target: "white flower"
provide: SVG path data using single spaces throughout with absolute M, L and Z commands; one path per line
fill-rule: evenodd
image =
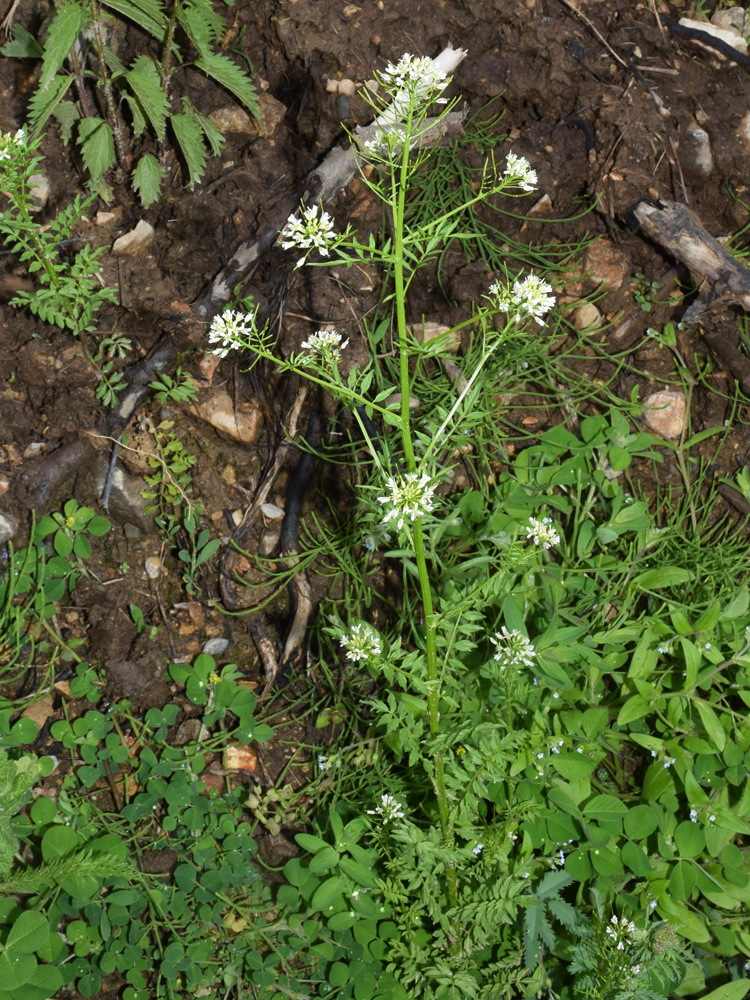
M 211 353 L 221 358 L 225 357 L 231 349 L 247 346 L 247 339 L 255 330 L 256 310 L 243 315 L 233 310 L 228 310 L 214 317 L 208 332 L 208 344 L 217 344 L 221 346 L 212 348 Z
M 10 133 L 4 134 L 0 133 L 0 162 L 11 160 L 17 153 L 21 151 L 25 143 L 25 133 L 24 129 L 18 129 L 14 136 Z
M 663 763 L 663 767 L 664 769 L 668 769 L 671 765 L 675 763 L 675 758 L 671 757 L 665 759 Z
M 550 549 L 552 545 L 556 545 L 560 543 L 560 536 L 550 517 L 545 517 L 541 519 L 531 518 L 526 528 L 527 539 L 532 539 L 534 544 L 538 546 L 541 545 L 546 549 Z
M 318 219 L 319 206 L 315 205 L 309 208 L 302 208 L 302 218 L 300 219 L 294 214 L 290 215 L 282 232 L 282 245 L 283 249 L 298 248 L 306 250 L 316 249 L 324 256 L 328 256 L 330 248 L 336 244 L 337 237 L 333 230 L 333 220 L 327 212 L 322 211 Z M 298 260 L 296 267 L 301 267 L 307 258 L 308 252 Z
M 537 174 L 531 167 L 527 159 L 523 157 L 519 157 L 512 152 L 508 152 L 506 159 L 505 177 L 516 182 L 521 189 L 528 192 L 534 191 L 538 182 Z
M 517 630 L 510 631 L 503 625 L 500 631 L 495 633 L 494 637 L 490 637 L 490 642 L 497 647 L 493 659 L 499 663 L 501 668 L 510 667 L 533 666 L 535 654 L 534 646 L 524 634 Z
M 483 843 L 479 843 L 472 848 L 472 853 L 476 856 L 480 855 L 484 847 Z
M 389 794 L 385 794 L 381 796 L 381 803 L 373 810 L 367 810 L 367 815 L 378 815 L 382 817 L 382 824 L 384 827 L 387 823 L 404 817 L 404 810 L 402 804 L 394 797 Z
M 319 330 L 300 344 L 302 348 L 310 352 L 311 356 L 329 365 L 337 365 L 340 360 L 340 352 L 348 346 L 348 340 L 342 342 L 342 336 L 334 330 Z
M 628 920 L 624 917 L 619 919 L 615 916 L 612 916 L 610 923 L 605 929 L 608 936 L 615 942 L 617 950 L 622 951 L 636 939 L 641 935 L 633 922 Z
M 386 483 L 386 489 L 391 492 L 389 496 L 382 496 L 378 498 L 379 503 L 392 505 L 385 515 L 382 523 L 387 523 L 391 520 L 395 520 L 399 529 L 403 528 L 405 520 L 409 518 L 412 522 L 433 510 L 433 501 L 434 487 L 430 486 L 430 476 L 424 473 L 420 476 L 416 473 L 408 473 L 404 476 L 398 478 L 390 477 Z
M 496 307 L 499 311 L 511 314 L 514 322 L 519 322 L 527 317 L 531 317 L 541 324 L 544 316 L 555 304 L 555 297 L 550 294 L 553 290 L 549 284 L 537 275 L 531 273 L 522 280 L 516 280 L 511 289 L 496 282 L 490 286 L 489 293 L 495 300 Z
M 365 623 L 353 625 L 348 635 L 341 636 L 340 645 L 347 649 L 346 658 L 353 661 L 364 661 L 381 654 L 381 640 L 377 632 L 369 625 Z
M 384 86 L 397 92 L 412 93 L 421 98 L 426 98 L 442 91 L 447 86 L 449 79 L 434 60 L 428 57 L 418 57 L 405 53 L 397 64 L 389 63 L 383 72 L 379 74 Z
M 696 823 L 697 823 L 698 817 L 698 811 L 695 809 L 691 809 L 690 812 L 689 817 L 691 822 Z
M 710 816 L 709 814 L 709 821 L 710 823 L 714 823 L 716 820 L 716 816 L 715 814 L 711 814 Z

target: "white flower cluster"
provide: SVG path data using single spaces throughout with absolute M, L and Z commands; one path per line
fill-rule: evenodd
M 346 658 L 353 661 L 365 661 L 381 654 L 381 643 L 379 635 L 371 626 L 365 623 L 360 623 L 353 626 L 348 634 L 343 636 L 340 641 L 340 645 L 347 649 Z
M 500 631 L 495 633 L 495 637 L 490 637 L 490 642 L 497 647 L 493 658 L 500 664 L 500 668 L 511 667 L 533 666 L 535 655 L 534 647 L 527 637 L 517 630 L 510 631 L 503 625 Z
M 393 90 L 398 94 L 403 92 L 413 93 L 419 97 L 426 97 L 441 91 L 447 86 L 449 79 L 434 60 L 428 57 L 420 57 L 405 53 L 396 64 L 390 63 L 379 75 L 385 87 Z
M 257 310 L 242 314 L 234 310 L 228 310 L 214 317 L 208 332 L 208 343 L 216 346 L 212 347 L 211 353 L 223 359 L 232 349 L 248 346 L 248 339 L 256 330 L 255 322 Z
M 25 145 L 25 133 L 24 129 L 18 129 L 14 135 L 10 133 L 0 134 L 0 163 L 11 160 L 15 153 Z
M 384 826 L 397 819 L 404 818 L 405 815 L 403 805 L 393 796 L 389 794 L 383 794 L 381 797 L 381 803 L 373 810 L 367 810 L 367 815 L 377 815 L 382 817 L 382 825 Z
M 541 324 L 545 315 L 555 304 L 556 298 L 550 294 L 553 290 L 549 284 L 537 275 L 531 274 L 520 281 L 516 280 L 511 288 L 496 282 L 490 286 L 489 293 L 495 300 L 496 307 L 499 311 L 511 314 L 514 322 L 518 322 L 529 317 L 534 319 Z
M 531 518 L 526 528 L 527 539 L 532 539 L 534 544 L 538 546 L 541 545 L 546 549 L 550 549 L 552 545 L 556 545 L 560 543 L 560 536 L 550 517 L 545 517 L 541 519 Z
M 516 184 L 523 190 L 527 192 L 533 192 L 536 188 L 538 181 L 537 175 L 526 158 L 518 156 L 512 152 L 508 152 L 506 159 L 506 167 L 504 172 L 504 176 Z
M 328 256 L 330 248 L 335 245 L 337 237 L 333 230 L 333 220 L 327 212 L 321 210 L 320 218 L 318 215 L 319 207 L 315 205 L 309 208 L 302 208 L 302 219 L 298 218 L 295 214 L 290 215 L 282 232 L 282 249 L 300 248 L 308 251 L 297 262 L 296 267 L 303 266 L 311 250 L 317 249 L 322 256 Z
M 342 342 L 342 336 L 334 330 L 319 330 L 300 344 L 302 348 L 310 352 L 311 356 L 328 364 L 337 365 L 340 360 L 340 352 L 348 346 L 348 340 Z
M 617 951 L 623 951 L 629 945 L 635 943 L 640 935 L 640 933 L 632 921 L 628 921 L 625 917 L 619 918 L 616 916 L 612 916 L 610 923 L 606 928 L 606 933 L 615 943 Z
M 391 506 L 383 518 L 383 524 L 395 519 L 399 529 L 403 528 L 405 520 L 409 518 L 412 522 L 433 510 L 433 502 L 434 488 L 430 485 L 430 476 L 424 473 L 420 476 L 416 473 L 408 473 L 404 476 L 398 478 L 390 477 L 386 483 L 386 488 L 391 495 L 378 497 L 379 502 Z

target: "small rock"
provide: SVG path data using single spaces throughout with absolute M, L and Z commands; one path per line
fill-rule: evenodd
M 146 573 L 149 578 L 154 580 L 158 578 L 162 571 L 162 562 L 157 556 L 151 556 L 146 559 L 144 565 Z
M 199 740 L 202 736 L 203 724 L 201 719 L 197 718 L 191 718 L 182 722 L 178 728 L 172 740 L 172 745 L 179 746 Z
M 8 514 L 0 513 L 0 545 L 4 544 L 13 538 L 19 529 L 19 521 L 15 518 Z
M 214 657 L 220 656 L 225 652 L 229 645 L 229 640 L 223 637 L 216 637 L 208 640 L 204 645 L 202 649 L 202 653 Z
M 3 473 L 0 473 L 0 497 L 7 493 L 10 487 L 10 477 Z
M 685 163 L 686 168 L 703 178 L 707 178 L 713 172 L 713 161 L 710 140 L 707 132 L 699 126 L 697 122 L 693 121 L 688 129 L 687 134 L 689 140 L 688 149 L 688 156 Z
M 230 135 L 256 135 L 258 131 L 257 123 L 245 110 L 238 105 L 231 105 L 214 110 L 210 113 L 209 118 L 212 122 L 222 133 Z
M 339 81 L 334 78 L 328 78 L 325 88 L 327 93 L 337 93 L 339 89 Z
M 545 193 L 532 207 L 528 212 L 528 216 L 545 216 L 550 214 L 554 208 L 549 194 Z
M 616 247 L 609 240 L 599 239 L 587 250 L 584 260 L 584 268 L 588 281 L 601 288 L 605 291 L 618 291 L 629 275 L 630 267 L 630 259 L 628 255 Z
M 221 473 L 221 478 L 227 485 L 232 486 L 236 485 L 237 480 L 237 476 L 235 468 L 230 463 L 224 467 Z
M 118 238 L 112 246 L 112 253 L 116 255 L 135 255 L 147 249 L 153 241 L 154 237 L 154 230 L 152 226 L 144 220 L 140 220 L 134 230 Z
M 340 120 L 345 121 L 351 118 L 352 116 L 351 104 L 349 98 L 343 95 L 339 94 L 336 101 L 336 110 L 337 116 Z
M 348 97 L 352 97 L 356 92 L 356 86 L 353 80 L 345 78 L 338 82 L 338 94 Z
M 240 745 L 229 745 L 224 752 L 224 766 L 226 770 L 241 770 L 251 772 L 255 771 L 257 764 L 257 755 L 251 747 Z
M 46 442 L 33 442 L 27 446 L 23 453 L 23 458 L 35 458 L 46 449 L 47 445 Z
M 456 353 L 461 346 L 462 340 L 460 330 L 454 330 L 450 327 L 431 322 L 425 322 L 422 324 L 413 324 L 411 328 L 416 339 L 426 344 L 438 338 L 442 338 L 439 348 Z M 451 331 L 450 337 L 443 336 Z
M 750 15 L 742 6 L 735 6 L 716 12 L 710 18 L 711 23 L 717 27 L 729 30 L 733 30 L 743 37 L 747 35 L 750 30 Z
M 386 398 L 384 402 L 384 406 L 389 407 L 393 407 L 400 406 L 401 398 L 401 393 L 393 393 Z M 421 404 L 419 399 L 410 394 L 408 403 L 410 411 L 414 411 L 418 410 Z
M 575 310 L 574 317 L 574 324 L 577 330 L 584 330 L 588 328 L 599 324 L 602 315 L 596 305 L 590 302 L 585 302 Z
M 105 211 L 97 211 L 95 218 L 95 224 L 101 227 L 116 222 L 117 218 L 117 214 L 115 212 Z
M 682 392 L 674 391 L 661 391 L 649 395 L 643 402 L 644 409 L 643 419 L 647 426 L 664 438 L 671 439 L 679 437 L 683 430 L 685 421 L 686 407 L 685 397 Z
M 28 179 L 30 184 L 29 191 L 30 203 L 29 208 L 31 212 L 37 213 L 42 211 L 46 205 L 50 194 L 50 183 L 48 178 L 43 174 L 35 174 Z
M 273 555 L 280 539 L 280 530 L 269 530 L 262 533 L 259 541 L 258 552 L 262 558 L 268 558 Z
M 223 389 L 209 390 L 210 394 L 195 406 L 195 411 L 200 418 L 244 444 L 252 444 L 256 440 L 261 428 L 263 418 L 259 408 L 250 402 L 240 402 L 236 406 L 231 396 Z
M 144 532 L 153 531 L 155 526 L 153 516 L 145 513 L 148 502 L 141 495 L 141 491 L 146 489 L 146 482 L 139 476 L 128 473 L 120 465 L 116 465 L 112 475 L 108 505 L 108 513 L 120 523 L 131 525 Z M 94 478 L 98 497 L 102 495 L 108 471 L 109 459 L 102 454 L 96 464 Z
M 263 503 L 260 509 L 264 518 L 271 521 L 283 520 L 286 511 L 283 508 L 272 503 Z

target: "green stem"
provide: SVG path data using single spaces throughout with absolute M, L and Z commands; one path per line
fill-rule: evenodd
M 394 277 L 397 331 L 398 335 L 401 408 L 401 438 L 408 471 L 415 474 L 417 467 L 411 433 L 409 401 L 410 390 L 409 353 L 405 306 L 404 230 L 405 224 L 405 203 L 410 171 L 409 158 L 413 106 L 407 116 L 399 172 L 398 188 L 392 201 L 394 240 Z M 425 642 L 426 646 L 429 726 L 432 737 L 440 733 L 440 718 L 439 707 L 440 695 L 437 664 L 436 623 L 421 519 L 416 519 L 413 526 L 414 547 L 425 620 Z M 448 805 L 443 753 L 438 753 L 434 759 L 434 781 L 443 838 L 447 846 L 453 846 L 453 834 Z M 448 864 L 446 871 L 447 890 L 451 906 L 455 907 L 458 902 L 457 878 L 455 868 Z

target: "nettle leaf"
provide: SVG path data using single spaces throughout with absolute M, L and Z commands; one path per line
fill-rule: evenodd
M 230 91 L 250 112 L 257 119 L 259 115 L 257 92 L 250 78 L 228 57 L 218 53 L 207 55 L 203 54 L 195 63 L 196 67 Z
M 532 971 L 539 965 L 540 953 L 540 942 L 544 943 L 549 949 L 553 949 L 555 944 L 555 936 L 545 914 L 545 905 L 540 901 L 533 901 L 525 912 L 523 933 L 525 957 L 525 965 L 528 971 Z
M 88 25 L 88 12 L 86 7 L 73 0 L 61 5 L 54 17 L 49 29 L 43 57 L 43 64 L 38 86 L 39 91 L 45 91 L 52 82 L 64 61 L 71 51 L 79 34 Z
M 224 135 L 218 127 L 207 117 L 199 113 L 196 109 L 191 106 L 191 112 L 196 121 L 202 128 L 206 139 L 213 155 L 218 155 L 224 145 L 226 140 Z
M 181 114 L 176 114 L 171 117 L 171 124 L 177 141 L 187 166 L 189 179 L 188 184 L 191 190 L 202 176 L 205 169 L 207 156 L 203 139 L 204 133 L 201 127 L 190 112 L 187 111 Z
M 153 155 L 147 154 L 140 159 L 132 175 L 132 183 L 134 190 L 138 193 L 142 206 L 146 209 L 157 200 L 164 175 L 164 170 Z
M 214 11 L 210 3 L 205 0 L 188 0 L 187 4 L 180 4 L 177 9 L 178 20 L 193 44 L 202 56 L 211 56 L 213 46 L 224 31 L 225 23 L 223 18 Z
M 135 61 L 133 68 L 126 75 L 126 79 L 145 117 L 151 125 L 159 140 L 163 139 L 166 126 L 168 107 L 167 97 L 163 91 L 159 71 L 155 63 L 148 56 L 139 56 Z
M 84 163 L 94 183 L 101 179 L 102 175 L 115 164 L 115 155 L 113 134 L 110 125 L 100 118 L 86 118 L 81 120 L 78 131 L 78 138 Z
M 64 76 L 56 76 L 45 91 L 39 86 L 35 91 L 29 104 L 29 118 L 32 125 L 32 138 L 38 136 L 42 128 L 67 92 L 73 81 L 72 77 Z
M 6 57 L 19 58 L 31 58 L 35 59 L 43 57 L 44 51 L 35 38 L 28 30 L 19 25 L 12 27 L 12 33 L 13 39 L 0 48 L 0 53 Z
M 158 40 L 163 41 L 166 35 L 168 22 L 162 5 L 156 0 L 102 0 L 103 5 L 131 20 Z
M 60 128 L 61 140 L 66 145 L 70 142 L 72 135 L 73 127 L 80 118 L 80 114 L 75 104 L 70 101 L 62 101 L 57 106 L 52 113 Z

